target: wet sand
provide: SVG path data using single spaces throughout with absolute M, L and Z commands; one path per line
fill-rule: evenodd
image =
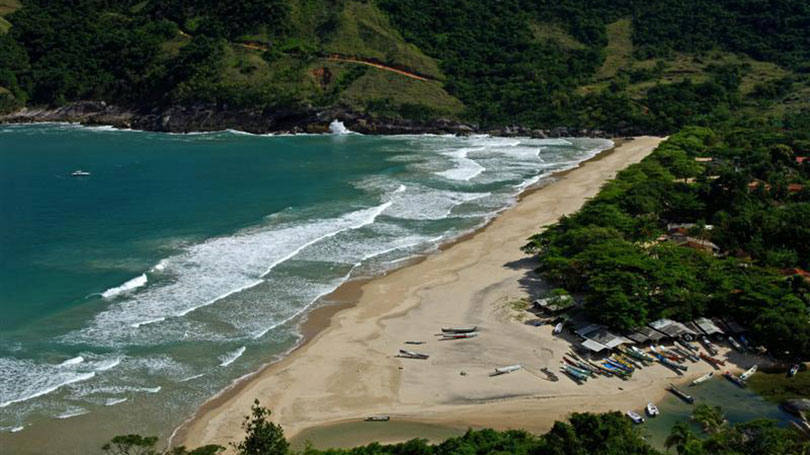
M 314 310 L 302 327 L 307 341 L 283 360 L 269 366 L 205 404 L 193 418 L 179 429 L 172 443 L 194 447 L 211 443 L 226 444 L 244 436 L 240 424 L 255 398 L 273 410 L 272 419 L 283 426 L 289 438 L 310 427 L 349 421 L 377 414 L 391 415 L 392 419 L 455 427 L 524 428 L 531 431 L 543 431 L 572 412 L 640 409 L 647 401 L 660 399 L 668 382 L 690 380 L 712 369 L 706 362 L 692 364 L 684 377 L 660 365 L 643 369 L 626 382 L 612 377 L 589 381 L 580 386 L 562 376 L 559 382 L 549 382 L 540 371 L 544 366 L 557 372 L 562 355 L 570 349 L 570 340 L 551 335 L 551 326 L 531 327 L 517 319 L 526 312 L 517 311 L 513 302 L 537 296 L 545 285 L 533 271 L 536 261 L 519 250 L 529 236 L 563 216 L 574 212 L 618 171 L 646 157 L 662 139 L 653 137 L 640 137 L 624 143 L 573 170 L 556 176 L 552 182 L 525 194 L 516 206 L 507 210 L 486 227 L 445 248 L 386 275 L 366 281 L 347 284 L 330 297 L 339 303 Z M 436 334 L 442 326 L 480 326 L 480 336 L 468 340 L 438 341 Z M 405 359 L 394 356 L 402 348 L 431 354 L 428 360 Z M 524 369 L 508 375 L 489 377 L 495 367 L 521 363 Z M 427 341 L 424 345 L 414 346 L 403 344 L 407 340 Z

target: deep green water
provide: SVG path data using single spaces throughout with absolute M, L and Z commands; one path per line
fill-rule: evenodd
M 0 127 L 0 350 L 0 444 L 18 453 L 79 453 L 86 453 L 111 435 L 127 431 L 166 436 L 203 401 L 239 377 L 284 354 L 298 341 L 298 317 L 347 279 L 371 275 L 400 264 L 403 258 L 430 252 L 441 243 L 476 228 L 513 202 L 516 194 L 541 177 L 572 166 L 610 145 L 609 141 L 589 139 L 547 140 L 428 136 L 375 137 L 356 135 L 256 136 L 235 132 L 176 135 L 50 124 Z M 75 168 L 92 172 L 90 177 L 70 177 Z

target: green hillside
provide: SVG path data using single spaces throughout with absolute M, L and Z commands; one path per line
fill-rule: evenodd
M 0 79 L 0 109 L 8 111 L 26 104 L 59 105 L 76 100 L 102 100 L 129 108 L 148 109 L 178 106 L 212 105 L 222 109 L 275 109 L 313 111 L 337 108 L 384 118 L 424 120 L 447 118 L 489 126 L 518 124 L 529 127 L 569 126 L 613 130 L 617 132 L 670 132 L 684 125 L 724 121 L 731 111 L 748 111 L 764 117 L 808 108 L 810 63 L 810 5 L 782 0 L 696 0 L 667 4 L 637 0 L 492 1 L 475 0 L 257 0 L 230 3 L 219 0 L 73 0 L 22 0 L 0 0 Z

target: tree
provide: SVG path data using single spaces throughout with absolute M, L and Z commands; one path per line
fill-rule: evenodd
M 261 406 L 257 398 L 251 408 L 251 415 L 246 416 L 242 426 L 245 430 L 246 434 L 245 439 L 237 444 L 231 444 L 239 455 L 283 455 L 288 453 L 289 449 L 289 444 L 286 440 L 281 426 L 269 421 L 270 410 Z
M 691 417 L 692 421 L 700 424 L 706 433 L 715 433 L 721 430 L 727 423 L 724 414 L 719 406 L 714 407 L 706 404 L 700 404 L 695 407 Z

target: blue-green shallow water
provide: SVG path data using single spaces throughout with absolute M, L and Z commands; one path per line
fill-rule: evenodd
M 691 387 L 683 386 L 684 390 L 695 398 L 695 404 L 691 405 L 670 394 L 658 405 L 662 415 L 652 418 L 648 418 L 641 428 L 647 439 L 652 445 L 662 450 L 666 450 L 664 444 L 666 439 L 675 423 L 689 420 L 695 405 L 703 403 L 713 406 L 720 406 L 730 424 L 746 422 L 754 419 L 763 418 L 775 420 L 786 426 L 793 417 L 781 410 L 777 404 L 766 400 L 748 389 L 741 388 L 720 376 L 700 385 Z M 693 424 L 693 430 L 699 435 L 702 431 L 699 425 Z M 644 415 L 643 410 L 637 410 L 640 414 Z
M 114 434 L 136 432 L 166 436 L 199 405 L 237 378 L 282 355 L 297 343 L 299 316 L 347 279 L 373 275 L 402 263 L 403 258 L 432 251 L 439 244 L 478 227 L 508 205 L 524 187 L 555 171 L 569 168 L 612 144 L 598 139 L 547 140 L 428 136 L 375 137 L 356 135 L 266 137 L 234 132 L 176 135 L 50 124 L 0 127 L 0 331 L 0 445 L 18 453 L 89 453 Z M 77 168 L 93 173 L 81 179 L 68 175 Z

